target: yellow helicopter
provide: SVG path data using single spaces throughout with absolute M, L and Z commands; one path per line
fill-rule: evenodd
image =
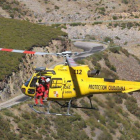
M 71 115 L 69 111 L 71 107 L 74 108 L 97 109 L 92 106 L 91 97 L 95 94 L 117 93 L 126 93 L 138 91 L 140 90 L 140 82 L 130 81 L 117 80 L 113 79 L 99 78 L 94 78 L 96 77 L 94 76 L 99 74 L 99 70 L 90 70 L 90 68 L 86 65 L 77 65 L 72 57 L 71 57 L 73 53 L 69 51 L 67 51 L 60 53 L 52 53 L 38 52 L 19 50 L 8 49 L 0 48 L 0 51 L 6 51 L 11 52 L 22 53 L 40 55 L 45 55 L 49 54 L 53 55 L 60 56 L 67 58 L 65 64 L 57 65 L 53 69 L 49 69 L 42 67 L 36 68 L 35 70 L 36 72 L 32 75 L 30 79 L 27 80 L 22 86 L 22 92 L 26 95 L 32 97 L 34 97 L 36 92 L 36 87 L 35 82 L 39 81 L 40 77 L 49 78 L 51 79 L 48 98 L 48 101 L 53 101 L 62 107 L 67 107 L 67 114 L 50 113 L 49 109 L 50 107 L 50 102 L 48 106 L 47 107 L 47 112 L 42 112 L 35 109 L 33 105 L 29 105 L 35 112 L 40 113 L 59 115 Z M 74 100 L 85 96 L 86 96 L 88 97 L 90 101 L 91 107 L 80 107 L 76 106 L 71 102 Z M 65 104 L 60 104 L 62 103 L 58 102 L 62 100 L 65 101 Z M 76 52 L 75 55 L 80 54 L 82 54 Z

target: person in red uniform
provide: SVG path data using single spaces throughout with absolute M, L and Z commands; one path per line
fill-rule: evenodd
M 43 105 L 43 96 L 45 91 L 45 87 L 41 84 L 40 85 L 37 81 L 36 86 L 36 90 L 35 101 L 35 105 L 39 104 L 38 103 L 38 99 L 40 99 L 40 104 Z
M 45 100 L 47 100 L 49 91 L 50 83 L 50 78 L 47 78 L 45 81 L 45 85 L 43 86 L 45 86 L 44 99 Z
M 41 77 L 40 80 L 43 85 L 45 84 L 45 77 Z

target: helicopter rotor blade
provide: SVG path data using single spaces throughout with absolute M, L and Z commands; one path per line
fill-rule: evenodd
M 77 55 L 81 55 L 87 53 L 95 53 L 107 50 L 107 49 L 119 47 L 121 46 L 116 46 L 114 47 L 109 47 L 100 49 L 92 50 L 81 52 L 76 52 L 66 51 L 58 53 L 54 53 L 42 52 L 29 51 L 25 50 L 20 50 L 12 49 L 4 48 L 0 48 L 0 51 L 11 52 L 20 53 L 27 54 L 42 55 L 52 55 L 66 57 L 71 57 L 72 55 L 76 56 Z
M 70 57 L 66 56 L 66 61 L 68 65 L 68 66 L 73 67 L 78 66 L 76 62 L 74 61 L 72 57 Z
M 12 52 L 19 53 L 29 54 L 40 55 L 56 55 L 56 53 L 52 53 L 42 52 L 38 52 L 32 51 L 22 50 L 10 49 L 4 48 L 0 48 L 0 51 Z
M 30 51 L 24 50 L 11 49 L 5 48 L 0 48 L 0 51 L 10 52 L 21 53 L 28 54 L 41 55 L 51 55 L 60 56 L 64 57 L 69 56 L 69 57 L 73 55 L 80 54 L 78 52 L 64 51 L 65 52 L 55 53 L 41 52 Z

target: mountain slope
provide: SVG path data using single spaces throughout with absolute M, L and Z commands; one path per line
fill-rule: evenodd
M 139 16 L 140 1 L 138 0 L 132 0 L 134 1 L 126 0 L 118 0 L 114 1 L 104 0 L 95 0 L 97 1 L 89 0 L 81 0 L 80 2 L 76 0 L 58 0 L 60 1 L 52 0 L 6 0 L 2 0 L 0 4 L 1 8 L 6 12 L 4 13 L 9 13 L 9 17 L 21 19 L 25 19 L 29 20 L 33 22 L 65 22 L 72 21 L 70 22 L 81 21 L 92 21 L 98 19 L 115 19 L 116 17 L 121 19 L 128 18 L 138 18 Z M 0 10 L 2 13 L 0 14 L 6 17 L 6 14 L 3 14 L 2 10 Z

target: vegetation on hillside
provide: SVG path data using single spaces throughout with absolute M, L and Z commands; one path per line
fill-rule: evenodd
M 8 48 L 25 50 L 29 50 L 33 47 L 36 46 L 44 46 L 48 45 L 49 41 L 53 40 L 51 39 L 56 39 L 61 38 L 58 36 L 66 36 L 67 34 L 63 32 L 58 28 L 51 27 L 42 25 L 38 25 L 30 23 L 26 21 L 19 21 L 17 20 L 0 18 L 0 48 Z M 0 52 L 0 61 L 1 59 L 0 66 L 0 80 L 1 80 L 7 75 L 9 75 L 14 71 L 18 70 L 19 62 L 23 61 L 22 60 L 23 55 L 21 54 L 12 53 L 6 52 Z
M 138 22 L 119 22 L 121 23 L 117 22 L 119 23 L 111 23 L 107 24 L 110 26 L 108 27 L 113 27 L 114 28 L 118 26 L 119 27 L 123 30 L 123 29 L 128 28 L 126 29 L 131 29 L 132 27 L 135 28 L 140 26 L 140 23 Z
M 101 65 L 99 63 L 100 60 L 103 59 L 104 59 L 106 66 L 111 70 L 115 72 L 116 72 L 116 68 L 111 64 L 108 58 L 108 54 L 105 52 L 99 52 L 101 53 L 97 53 L 93 55 L 88 58 L 87 59 L 91 61 L 94 66 L 95 69 L 99 69 L 100 70 L 101 69 Z
M 46 116 L 42 114 L 36 114 L 29 108 L 27 104 L 34 103 L 31 101 L 27 101 L 26 104 L 22 103 L 22 105 L 18 105 L 10 109 L 6 109 L 0 112 L 0 126 L 7 127 L 4 130 L 3 127 L 0 127 L 0 131 L 5 139 L 15 140 L 16 139 L 23 139 L 35 140 L 33 139 L 51 140 L 55 139 L 62 140 L 70 140 L 68 139 L 77 140 L 82 140 L 80 139 L 89 140 L 95 139 L 100 140 L 111 140 L 115 139 L 122 140 L 128 139 L 126 140 L 136 139 L 136 140 L 140 138 L 140 134 L 139 130 L 140 126 L 139 115 L 139 108 L 136 100 L 132 95 L 126 94 L 113 94 L 99 95 L 95 95 L 92 99 L 93 106 L 99 110 L 72 109 L 71 108 L 71 112 L 75 116 L 49 116 L 51 115 Z M 89 57 L 87 61 L 91 61 L 94 66 L 100 65 L 102 69 L 101 77 L 105 76 L 112 78 L 116 78 L 118 73 L 114 72 L 108 65 L 108 68 L 104 68 L 97 62 L 103 59 L 112 65 L 109 61 L 108 56 L 108 52 L 103 52 L 105 53 L 100 53 Z M 110 52 L 119 54 L 124 53 L 126 56 L 131 55 L 127 51 L 120 48 L 113 48 L 108 51 Z M 80 106 L 91 106 L 86 98 L 79 99 L 77 104 Z M 52 104 L 51 112 L 59 113 L 67 110 L 59 108 L 56 104 Z M 85 63 L 85 60 L 80 60 L 79 63 Z M 7 135 L 7 130 L 9 132 Z
M 24 6 L 26 5 L 22 6 L 21 6 L 20 2 L 15 0 L 9 0 L 11 1 L 7 0 L 0 0 L 0 5 L 2 8 L 4 10 L 8 12 L 11 18 L 18 17 L 19 18 L 23 17 L 22 18 L 27 15 L 29 14 L 29 10 L 25 10 Z M 31 16 L 31 11 L 30 14 Z
M 24 139 L 35 140 L 33 139 L 51 140 L 55 139 L 62 140 L 70 140 L 68 139 L 76 140 L 80 140 L 82 139 L 87 140 L 91 140 L 95 138 L 95 136 L 97 140 L 112 140 L 116 137 L 118 140 L 122 140 L 129 139 L 127 140 L 135 139 L 139 139 L 140 134 L 139 130 L 140 126 L 140 122 L 137 117 L 133 116 L 136 119 L 131 120 L 133 113 L 129 112 L 129 108 L 125 104 L 128 98 L 133 104 L 135 107 L 135 99 L 131 95 L 123 94 L 116 94 L 112 95 L 111 94 L 107 95 L 97 95 L 92 98 L 93 105 L 99 110 L 72 109 L 70 110 L 75 116 L 53 116 L 41 114 L 37 114 L 30 109 L 27 104 L 33 102 L 31 101 L 26 102 L 26 104 L 18 105 L 10 109 L 6 109 L 0 112 L 0 131 L 2 135 L 3 139 L 8 139 L 12 140 L 19 139 Z M 80 106 L 90 106 L 89 102 L 83 98 L 79 103 Z M 56 112 L 63 111 L 59 107 L 52 103 L 52 112 Z M 123 110 L 123 107 L 126 107 L 126 110 Z M 130 116 L 131 113 L 131 118 Z

